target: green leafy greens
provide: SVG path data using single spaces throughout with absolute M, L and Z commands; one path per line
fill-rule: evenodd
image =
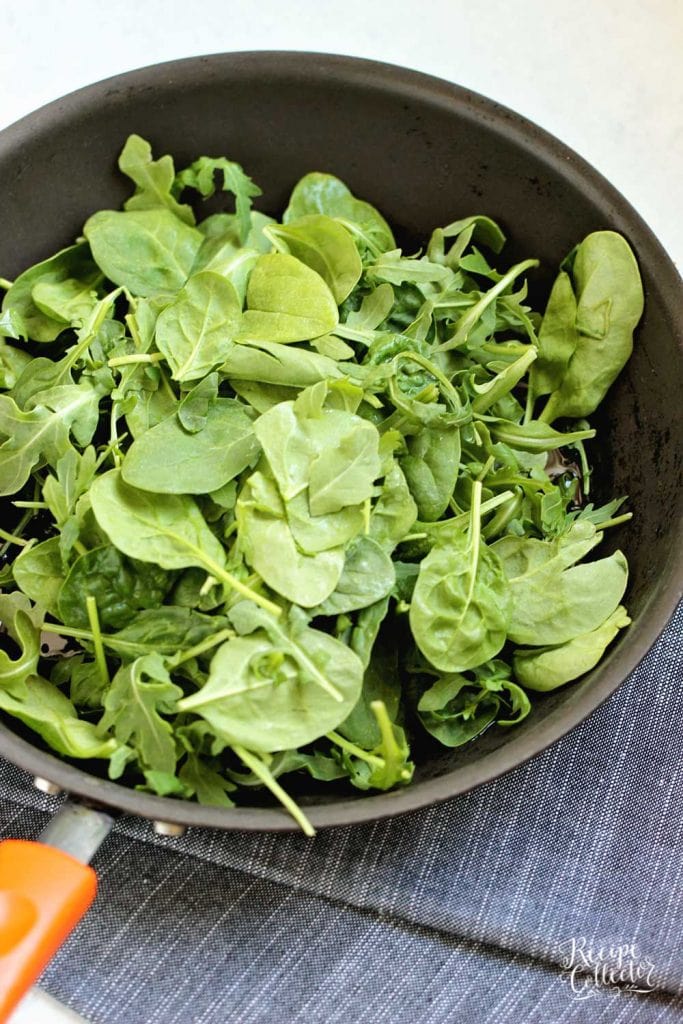
M 383 216 L 330 173 L 310 172 L 296 184 L 280 221 L 251 208 L 260 191 L 235 161 L 205 155 L 177 173 L 171 155 L 155 159 L 148 142 L 132 134 L 118 163 L 135 188 L 123 209 L 94 212 L 80 240 L 6 282 L 0 318 L 0 495 L 13 500 L 15 526 L 2 530 L 0 710 L 21 720 L 63 757 L 104 760 L 111 776 L 167 796 L 230 806 L 256 785 L 269 789 L 308 834 L 312 826 L 280 780 L 304 771 L 317 785 L 344 780 L 363 792 L 407 785 L 412 778 L 411 741 L 420 730 L 447 747 L 463 746 L 489 728 L 510 728 L 534 712 L 531 696 L 564 685 L 592 669 L 629 619 L 623 604 L 629 569 L 621 551 L 593 557 L 606 529 L 630 519 L 619 501 L 584 505 L 591 483 L 586 446 L 596 434 L 588 422 L 628 358 L 644 303 L 640 275 L 627 241 L 610 230 L 591 233 L 565 258 L 542 314 L 527 303 L 527 277 L 539 264 L 531 258 L 499 271 L 488 262 L 505 247 L 503 230 L 485 215 L 465 216 L 433 231 L 423 252 L 404 254 Z M 226 198 L 229 208 L 202 218 L 202 200 Z

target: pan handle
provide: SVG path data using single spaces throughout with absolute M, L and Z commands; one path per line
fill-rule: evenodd
M 102 812 L 67 802 L 41 835 L 41 841 L 7 840 L 0 842 L 0 1024 L 4 1024 L 15 1005 L 34 983 L 51 958 L 92 904 L 97 891 L 97 879 L 94 870 L 86 863 L 111 827 L 112 819 Z

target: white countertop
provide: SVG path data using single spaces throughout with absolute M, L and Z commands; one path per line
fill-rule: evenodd
M 44 103 L 81 86 L 133 68 L 175 58 L 228 50 L 289 49 L 344 53 L 403 65 L 448 79 L 493 98 L 522 113 L 569 144 L 619 188 L 651 226 L 680 268 L 683 264 L 683 6 L 680 0 L 549 0 L 490 0 L 476 5 L 467 0 L 284 0 L 207 0 L 191 6 L 177 0 L 27 0 L 0 0 L 0 129 Z M 56 1024 L 74 1020 L 33 997 L 15 1016 L 12 1024 Z

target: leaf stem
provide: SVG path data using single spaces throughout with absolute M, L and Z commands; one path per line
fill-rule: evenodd
M 7 291 L 12 287 L 13 283 L 7 279 L 0 277 L 0 288 Z
M 99 674 L 102 682 L 106 687 L 110 687 L 110 679 L 108 670 L 100 626 L 96 600 L 93 595 L 87 595 L 86 600 L 87 613 L 91 628 L 93 641 L 95 659 Z
M 633 513 L 629 512 L 616 517 L 614 517 L 598 524 L 596 529 L 600 531 L 623 524 L 633 518 Z
M 26 547 L 29 542 L 28 541 L 9 532 L 1 528 L 0 529 L 0 538 L 4 539 L 9 545 L 15 545 L 21 547 Z
M 415 525 L 424 530 L 425 533 L 416 535 L 417 537 L 428 536 L 432 530 L 440 528 L 447 528 L 460 525 L 464 526 L 468 524 L 471 515 L 471 511 L 467 511 L 449 518 L 433 523 L 425 523 L 417 520 Z M 514 491 L 507 489 L 481 503 L 479 510 L 480 517 L 495 509 L 514 496 Z M 413 539 L 416 538 L 412 535 L 407 535 Z
M 222 582 L 276 617 L 281 615 L 282 609 L 276 604 L 244 584 L 234 576 L 211 559 L 202 552 L 201 556 L 202 562 L 209 572 L 218 580 Z
M 381 733 L 381 746 L 387 755 L 382 759 L 385 765 L 391 760 L 397 766 L 402 759 L 401 751 L 397 744 L 384 700 L 375 700 L 370 702 L 370 707 L 374 715 Z M 405 766 L 399 773 L 400 778 L 405 781 L 409 781 L 412 776 L 412 770 Z
M 93 635 L 92 631 L 81 629 L 74 627 L 69 627 L 57 622 L 43 621 L 40 626 L 41 630 L 55 635 L 87 640 L 93 642 Z M 105 643 L 108 638 L 101 634 L 101 640 Z
M 107 364 L 110 368 L 115 368 L 132 364 L 153 364 L 162 361 L 165 357 L 160 353 L 137 353 L 128 355 L 110 358 Z
M 236 634 L 231 628 L 224 628 L 212 636 L 177 654 L 168 660 L 168 664 L 171 668 L 176 667 L 193 658 L 205 653 L 225 641 L 234 638 Z
M 311 837 L 315 836 L 315 830 L 302 810 L 279 784 L 260 757 L 259 757 L 240 745 L 233 745 L 232 748 L 241 761 L 256 775 L 278 800 L 289 813 L 307 836 Z
M 353 756 L 366 761 L 368 763 L 381 768 L 385 764 L 382 758 L 369 752 L 364 750 L 355 744 L 347 740 L 335 731 L 331 731 L 325 734 L 330 741 Z

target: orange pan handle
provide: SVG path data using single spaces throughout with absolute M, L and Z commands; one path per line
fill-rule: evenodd
M 6 840 L 0 843 L 0 1022 L 5 1022 L 17 1003 L 33 984 L 54 954 L 92 904 L 97 890 L 97 878 L 92 868 L 59 849 L 37 842 L 17 840 Z
M 7 840 L 0 842 L 0 1024 L 4 1024 L 16 1004 L 40 975 L 50 959 L 91 905 L 97 892 L 96 874 L 88 863 L 113 826 L 113 818 L 104 811 L 67 800 L 39 836 L 39 841 Z

